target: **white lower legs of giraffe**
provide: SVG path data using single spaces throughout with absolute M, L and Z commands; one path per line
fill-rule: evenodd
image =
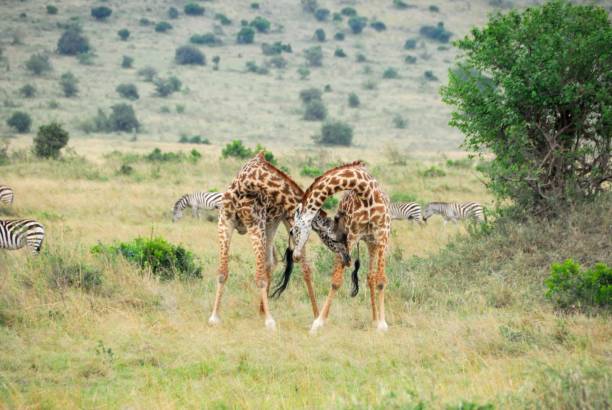
M 217 325 L 221 323 L 221 319 L 220 318 L 216 312 L 213 312 L 210 317 L 208 321 L 209 324 L 213 326 Z
M 313 334 L 317 333 L 317 331 L 323 327 L 325 323 L 325 320 L 320 316 L 316 319 L 314 320 L 311 326 L 310 333 Z
M 266 318 L 265 323 L 266 328 L 271 331 L 277 330 L 276 329 L 276 324 L 274 319 L 270 316 L 271 317 Z

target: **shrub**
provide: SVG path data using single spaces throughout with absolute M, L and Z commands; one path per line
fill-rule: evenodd
M 32 122 L 31 117 L 27 113 L 19 111 L 15 111 L 7 121 L 7 125 L 15 129 L 19 133 L 25 133 L 29 132 Z
M 357 16 L 353 16 L 348 19 L 348 24 L 350 28 L 354 34 L 360 34 L 367 25 L 367 19 L 364 17 Z
M 252 150 L 243 145 L 242 140 L 234 140 L 229 143 L 223 148 L 222 153 L 222 157 L 225 158 L 232 157 L 242 159 L 250 158 L 253 154 Z
M 405 63 L 410 64 L 415 64 L 417 61 L 417 57 L 411 55 L 407 55 L 404 60 Z
M 256 62 L 252 61 L 247 61 L 245 65 L 246 65 L 247 71 L 250 72 L 262 75 L 265 75 L 269 73 L 269 71 L 267 67 L 263 66 L 258 66 Z
M 330 10 L 325 8 L 319 8 L 315 10 L 314 14 L 315 18 L 319 21 L 323 21 L 327 20 L 330 14 Z
M 429 7 L 429 11 L 434 12 L 436 13 L 440 11 L 439 7 L 435 5 L 430 5 Z
M 250 9 L 256 10 L 260 9 L 260 4 L 255 2 L 253 3 L 251 3 L 250 7 L 252 8 Z
M 356 62 L 360 63 L 367 62 L 367 56 L 362 53 L 358 53 L 356 57 Z
M 323 172 L 320 168 L 312 166 L 305 166 L 300 170 L 300 175 L 303 176 L 311 177 L 315 178 L 323 174 Z
M 429 168 L 428 168 L 423 171 L 419 172 L 419 174 L 423 177 L 441 177 L 446 176 L 446 174 L 444 170 L 434 165 L 433 165 Z
M 436 26 L 431 26 L 427 25 L 420 28 L 419 32 L 421 35 L 431 39 L 437 41 L 444 43 L 448 43 L 452 34 L 452 33 L 446 30 L 444 26 L 443 22 L 439 22 Z
M 137 74 L 142 77 L 143 77 L 144 81 L 149 82 L 153 82 L 154 80 L 157 76 L 157 70 L 151 66 L 146 66 L 139 70 L 138 70 Z
M 182 85 L 181 81 L 176 76 L 172 76 L 167 79 L 158 79 L 154 82 L 156 87 L 156 94 L 161 97 L 166 97 L 177 91 L 179 91 Z
M 284 44 L 279 41 L 272 44 L 267 43 L 263 43 L 261 47 L 263 55 L 275 55 L 282 54 L 283 52 L 292 53 L 292 48 L 290 44 Z
M 47 14 L 52 15 L 56 15 L 58 12 L 58 8 L 54 5 L 47 5 L 46 8 Z
M 142 26 L 146 27 L 151 25 L 154 23 L 147 18 L 142 18 L 140 19 L 139 20 L 139 25 Z
M 124 29 L 119 30 L 117 33 L 121 40 L 126 42 L 130 35 L 130 31 L 129 30 L 124 28 Z
M 49 60 L 49 56 L 41 53 L 37 53 L 39 54 L 34 54 L 27 60 L 25 64 L 26 68 L 30 71 L 35 75 L 41 75 L 52 70 L 51 64 Z
M 109 123 L 112 131 L 122 131 L 129 132 L 139 130 L 140 124 L 135 115 L 134 110 L 132 106 L 127 104 L 122 103 L 120 104 L 116 104 L 111 107 L 112 112 L 108 118 Z
M 305 109 L 303 119 L 307 121 L 321 121 L 325 119 L 327 115 L 327 109 L 322 101 L 318 100 L 312 100 L 305 104 Z
M 374 22 L 370 23 L 370 27 L 371 27 L 378 32 L 385 31 L 387 28 L 384 22 L 378 21 L 372 21 Z
M 167 15 L 169 19 L 177 19 L 179 16 L 179 12 L 177 8 L 175 7 L 170 7 L 167 12 Z
M 269 31 L 271 24 L 266 18 L 259 16 L 255 17 L 250 23 L 250 26 L 255 28 L 258 32 L 262 33 L 266 33 Z
M 309 103 L 313 101 L 321 101 L 322 96 L 322 92 L 318 89 L 313 87 L 313 88 L 304 89 L 300 91 L 299 96 L 303 103 L 305 104 Z
M 472 168 L 473 162 L 471 158 L 467 157 L 465 158 L 454 160 L 450 159 L 446 161 L 447 168 L 448 167 L 461 168 L 468 169 Z
M 101 7 L 96 7 L 91 9 L 91 16 L 95 18 L 96 20 L 101 21 L 102 21 L 108 18 L 112 13 L 112 9 L 109 8 L 105 6 L 99 6 Z
M 86 53 L 90 48 L 88 40 L 85 36 L 83 36 L 79 27 L 71 27 L 64 32 L 58 41 L 58 45 L 57 47 L 58 53 L 65 55 L 76 55 Z
M 222 41 L 218 38 L 212 33 L 205 33 L 207 34 L 197 35 L 192 35 L 190 38 L 190 42 L 194 44 L 202 44 L 214 46 L 215 45 L 220 45 Z
M 415 39 L 407 39 L 404 44 L 404 49 L 411 50 L 411 49 L 415 49 L 417 45 L 417 40 Z
M 190 137 L 184 135 L 179 139 L 179 143 L 201 144 L 207 145 L 211 144 L 208 138 L 202 138 L 202 137 L 198 135 Z
M 139 99 L 139 95 L 137 87 L 133 84 L 125 83 L 117 86 L 116 89 L 117 93 L 122 97 L 131 100 L 135 100 Z
M 325 31 L 321 28 L 319 28 L 315 30 L 314 37 L 320 42 L 324 42 L 326 39 L 326 35 Z
M 318 67 L 322 65 L 323 54 L 321 46 L 314 46 L 304 50 L 304 54 L 307 64 L 312 67 Z
M 428 81 L 438 81 L 438 79 L 436 75 L 430 70 L 428 70 L 424 72 L 424 78 Z
M 100 255 L 120 255 L 130 262 L 135 264 L 144 270 L 149 270 L 153 275 L 158 277 L 162 280 L 200 278 L 202 270 L 196 258 L 192 253 L 181 246 L 177 246 L 170 243 L 160 237 L 148 239 L 139 237 L 130 242 L 117 243 L 112 245 L 108 245 L 98 244 L 91 249 L 92 253 Z
M 354 8 L 350 7 L 344 7 L 341 11 L 340 13 L 345 16 L 350 17 L 352 17 L 357 16 L 357 12 Z
M 334 55 L 335 57 L 344 58 L 347 56 L 343 49 L 341 48 L 336 48 Z
M 343 41 L 345 38 L 345 34 L 342 32 L 338 32 L 334 34 L 334 39 L 338 41 Z
M 255 31 L 250 27 L 242 27 L 238 34 L 237 35 L 237 43 L 240 44 L 249 44 L 253 43 L 255 35 Z
M 215 20 L 217 20 L 221 23 L 219 24 L 226 26 L 231 24 L 231 20 L 225 15 L 220 13 L 217 13 L 215 16 Z
M 395 127 L 399 129 L 403 129 L 407 127 L 407 120 L 400 114 L 395 114 L 393 118 L 393 123 Z
M 167 31 L 172 29 L 173 27 L 171 24 L 165 21 L 160 21 L 162 22 L 158 22 L 155 26 L 155 31 L 158 32 L 167 32 Z
M 353 135 L 353 128 L 349 125 L 340 121 L 331 121 L 322 125 L 321 134 L 316 140 L 317 143 L 327 145 L 338 145 L 351 146 Z
M 60 78 L 60 85 L 62 89 L 65 96 L 70 97 L 75 96 L 78 92 L 78 80 L 71 72 L 67 72 L 62 74 Z
M 417 6 L 407 4 L 402 0 L 393 0 L 393 5 L 398 9 L 404 9 L 413 8 Z
M 73 288 L 80 289 L 87 291 L 94 291 L 103 285 L 103 273 L 100 269 L 92 267 L 82 262 L 71 263 L 59 255 L 53 255 L 51 254 L 46 256 L 47 260 L 45 264 L 45 270 L 48 270 L 48 282 L 50 287 L 57 289 Z
M 307 79 L 311 72 L 310 71 L 307 67 L 302 67 L 304 66 L 297 68 L 297 72 L 300 77 L 301 80 L 303 80 Z
M 146 160 L 152 162 L 182 162 L 186 160 L 192 163 L 198 162 L 201 158 L 201 154 L 196 150 L 192 150 L 188 156 L 181 152 L 162 152 L 159 148 L 155 148 L 148 154 L 145 157 Z
M 304 12 L 310 13 L 314 13 L 318 8 L 318 1 L 316 0 L 301 0 L 302 7 Z
M 324 202 L 322 206 L 323 209 L 327 210 L 331 210 L 336 208 L 339 202 L 339 200 L 333 196 L 329 196 Z
M 94 52 L 88 51 L 89 52 L 82 53 L 77 55 L 76 57 L 79 63 L 83 65 L 93 65 L 93 60 L 96 56 Z
M 287 59 L 281 56 L 275 56 L 270 59 L 268 63 L 276 68 L 281 69 L 283 69 L 287 67 L 288 63 Z
M 360 103 L 360 100 L 357 94 L 353 92 L 349 94 L 348 99 L 348 103 L 349 107 L 354 108 L 359 107 Z
M 27 84 L 22 87 L 19 90 L 20 95 L 26 98 L 31 98 L 35 96 L 36 92 L 36 88 L 30 84 Z
M 399 78 L 399 74 L 398 74 L 397 70 L 391 67 L 387 67 L 383 73 L 383 78 L 386 79 L 395 79 Z
M 590 307 L 602 307 L 607 308 L 612 307 L 612 268 L 603 263 L 596 264 L 590 269 L 582 270 L 581 266 L 570 258 L 561 263 L 553 263 L 551 267 L 551 276 L 544 281 L 547 288 L 546 297 L 562 309 L 573 308 L 582 309 Z
M 204 14 L 205 8 L 195 3 L 188 3 L 184 8 L 184 13 L 187 15 L 196 16 L 200 16 Z
M 333 12 L 332 20 L 335 22 L 341 22 L 343 19 L 343 17 L 341 13 L 335 12 L 334 14 Z
M 176 49 L 175 60 L 177 64 L 184 65 L 206 65 L 206 60 L 205 56 L 201 51 L 194 47 L 190 46 L 182 46 Z
M 54 122 L 50 124 L 41 126 L 38 131 L 36 136 L 33 141 L 34 144 L 33 149 L 36 156 L 43 158 L 51 158 L 55 159 L 59 158 L 61 149 L 66 146 L 69 140 L 69 136 L 68 132 L 64 130 L 60 124 Z
M 367 79 L 363 84 L 363 88 L 366 90 L 375 90 L 377 87 L 377 82 L 372 79 Z
M 131 68 L 133 64 L 134 59 L 130 56 L 125 56 L 125 54 L 122 58 L 121 67 L 124 68 Z

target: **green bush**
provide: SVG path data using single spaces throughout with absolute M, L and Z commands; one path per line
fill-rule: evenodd
M 370 22 L 370 27 L 371 27 L 378 32 L 385 31 L 387 28 L 384 22 L 376 20 L 371 23 Z
M 404 44 L 404 49 L 411 50 L 416 48 L 417 44 L 417 40 L 415 39 L 407 39 Z
M 153 24 L 153 22 L 147 18 L 143 18 L 139 19 L 139 25 L 142 26 L 147 27 Z
M 124 55 L 122 58 L 121 67 L 124 68 L 132 68 L 133 62 L 134 61 L 133 57 Z
M 187 15 L 195 16 L 199 16 L 203 15 L 205 11 L 204 7 L 201 6 L 195 3 L 188 3 L 184 8 L 184 13 Z
M 214 34 L 212 33 L 207 33 L 200 35 L 196 34 L 191 36 L 190 38 L 190 42 L 194 44 L 207 45 L 213 46 L 222 44 L 221 40 Z
M 122 97 L 131 100 L 135 100 L 139 99 L 139 95 L 137 87 L 133 84 L 129 83 L 125 83 L 117 86 L 116 89 L 117 93 Z
M 122 103 L 120 104 L 116 104 L 111 107 L 112 112 L 108 118 L 109 120 L 110 127 L 112 131 L 122 131 L 129 132 L 139 130 L 140 124 L 135 115 L 134 110 L 132 106 L 127 104 Z
M 407 120 L 400 114 L 395 114 L 393 118 L 393 123 L 395 127 L 399 129 L 403 129 L 407 127 Z
M 441 177 L 446 176 L 446 174 L 444 170 L 434 165 L 430 166 L 432 167 L 426 169 L 418 173 L 423 177 Z
M 37 91 L 35 87 L 31 84 L 27 84 L 25 85 L 19 89 L 19 94 L 24 97 L 27 98 L 31 98 L 35 96 Z
M 318 1 L 316 0 L 301 0 L 302 7 L 304 12 L 310 13 L 314 13 L 318 7 Z
M 121 40 L 126 42 L 130 35 L 130 31 L 129 30 L 124 28 L 125 29 L 120 29 L 117 33 Z
M 258 32 L 262 33 L 266 33 L 270 30 L 271 24 L 267 19 L 260 16 L 258 16 L 250 22 L 250 26 L 255 28 Z
M 590 269 L 582 270 L 581 266 L 570 258 L 561 263 L 553 263 L 551 267 L 551 276 L 544 281 L 547 288 L 546 297 L 552 301 L 559 307 L 564 309 L 571 308 L 575 308 L 582 309 L 595 306 L 607 308 L 612 307 L 612 268 L 603 263 L 596 264 Z
M 15 111 L 7 121 L 7 125 L 15 129 L 19 133 L 26 133 L 30 131 L 31 126 L 32 122 L 31 117 L 27 113 L 19 111 Z
M 254 61 L 247 61 L 245 64 L 247 71 L 250 72 L 262 75 L 267 75 L 269 72 L 268 68 L 264 66 L 258 66 L 256 62 Z
M 313 166 L 305 166 L 300 170 L 300 175 L 303 176 L 311 177 L 315 178 L 323 174 L 323 172 L 320 168 Z
M 322 206 L 323 209 L 328 210 L 332 210 L 336 208 L 339 202 L 339 200 L 333 196 L 329 196 L 324 202 Z
M 140 267 L 141 269 L 150 271 L 153 275 L 158 277 L 162 280 L 200 278 L 202 270 L 195 256 L 189 251 L 181 246 L 174 245 L 160 237 L 148 239 L 139 237 L 130 242 L 125 242 L 108 245 L 99 244 L 91 248 L 92 253 L 100 255 L 120 255 L 130 262 Z
M 181 143 L 200 144 L 207 145 L 211 144 L 208 138 L 204 138 L 198 135 L 190 137 L 189 137 L 185 135 L 181 136 L 178 142 Z
M 157 70 L 151 66 L 146 66 L 136 72 L 138 75 L 143 77 L 143 80 L 147 82 L 153 82 L 157 76 Z
M 307 67 L 302 67 L 304 66 L 297 68 L 297 72 L 300 77 L 301 80 L 303 80 L 307 79 L 311 72 L 310 71 Z
M 69 140 L 69 136 L 68 132 L 64 130 L 60 124 L 54 122 L 40 127 L 33 141 L 34 144 L 33 149 L 34 153 L 39 157 L 44 158 L 51 158 L 55 159 L 59 158 L 61 149 L 66 146 Z
M 399 75 L 396 69 L 391 67 L 387 67 L 383 73 L 383 78 L 386 79 L 395 79 L 399 78 Z
M 290 53 L 292 52 L 292 48 L 290 44 L 284 44 L 279 41 L 272 44 L 266 43 L 262 43 L 261 47 L 263 55 L 279 55 L 285 52 Z
M 362 53 L 358 53 L 356 57 L 356 62 L 361 63 L 366 62 L 368 61 L 366 55 L 365 55 Z
M 47 271 L 47 275 L 49 286 L 56 289 L 61 289 L 72 288 L 81 289 L 87 291 L 94 291 L 101 287 L 103 283 L 103 274 L 102 270 L 88 265 L 82 262 L 71 263 L 63 257 L 59 255 L 47 254 L 45 258 L 44 270 Z
M 404 60 L 405 63 L 410 64 L 415 64 L 417 61 L 417 57 L 411 55 L 407 55 Z
M 52 15 L 56 15 L 58 12 L 58 8 L 54 5 L 47 5 L 46 8 L 47 14 Z
M 331 121 L 322 125 L 321 131 L 321 135 L 315 139 L 315 142 L 325 145 L 338 145 L 351 146 L 353 135 L 353 128 L 349 125 L 340 121 Z
M 102 21 L 106 19 L 112 14 L 112 10 L 108 7 L 104 6 L 100 6 L 91 9 L 91 16 L 95 18 L 96 20 L 101 21 Z
M 299 96 L 303 103 L 305 104 L 309 103 L 313 101 L 320 101 L 322 97 L 322 92 L 317 88 L 311 87 L 313 88 L 304 89 L 300 91 Z
M 350 28 L 354 34 L 360 34 L 367 25 L 367 18 L 358 16 L 353 16 L 348 19 L 348 24 Z
M 429 11 L 436 13 L 438 13 L 440 10 L 438 6 L 434 5 L 430 5 L 429 7 Z
M 336 57 L 343 58 L 348 57 L 342 48 L 336 48 L 335 53 L 334 51 L 334 56 Z
M 330 10 L 325 8 L 319 8 L 315 10 L 314 13 L 315 18 L 319 21 L 323 21 L 327 20 L 330 14 Z
M 218 12 L 215 16 L 215 20 L 218 20 L 222 25 L 226 26 L 231 24 L 231 19 L 229 19 L 226 15 L 219 13 Z
M 305 104 L 305 109 L 303 119 L 307 121 L 320 121 L 324 120 L 327 116 L 327 108 L 321 100 L 312 100 Z
M 195 164 L 201 159 L 201 154 L 195 149 L 191 151 L 189 155 L 187 155 L 182 152 L 162 152 L 159 148 L 155 148 L 148 154 L 145 157 L 146 160 L 152 162 L 181 162 L 188 161 Z
M 341 10 L 341 14 L 348 17 L 352 17 L 357 16 L 357 12 L 354 8 L 350 7 L 345 7 Z
M 96 56 L 95 52 L 89 51 L 88 52 L 82 53 L 77 55 L 76 57 L 79 63 L 79 64 L 86 65 L 93 65 L 93 60 Z
M 334 34 L 334 39 L 338 41 L 343 41 L 345 38 L 345 34 L 342 32 L 338 32 Z
M 446 163 L 447 167 L 460 168 L 467 169 L 472 168 L 473 164 L 473 160 L 469 157 L 459 159 L 455 160 L 450 159 L 446 161 Z
M 242 159 L 250 158 L 253 154 L 252 150 L 245 146 L 243 144 L 241 140 L 234 140 L 229 143 L 223 148 L 222 153 L 222 157 L 225 158 L 232 157 Z
M 206 65 L 206 60 L 205 56 L 201 51 L 194 47 L 190 46 L 182 46 L 176 49 L 175 58 L 176 63 L 182 65 Z
M 172 76 L 167 79 L 158 79 L 154 81 L 156 89 L 156 95 L 161 97 L 165 97 L 170 95 L 175 92 L 180 91 L 181 85 L 182 87 L 182 82 L 176 76 Z
M 360 103 L 360 100 L 357 94 L 353 92 L 351 93 L 350 93 L 348 97 L 348 101 L 349 107 L 354 108 L 359 107 Z
M 424 78 L 428 81 L 438 81 L 438 77 L 430 70 L 428 70 L 424 72 Z
M 238 34 L 237 35 L 237 43 L 240 44 L 250 44 L 254 42 L 255 32 L 251 27 L 242 27 Z
M 163 33 L 166 32 L 174 27 L 171 24 L 165 21 L 160 21 L 162 22 L 158 22 L 155 26 L 155 31 Z
M 334 12 L 332 18 L 333 21 L 336 22 L 341 22 L 343 19 L 342 13 Z
M 444 26 L 443 22 L 439 22 L 436 26 L 432 26 L 428 25 L 420 27 L 419 33 L 423 36 L 436 41 L 444 43 L 448 43 L 452 34 L 452 33 L 446 30 Z
M 61 75 L 60 80 L 60 85 L 65 96 L 70 97 L 75 96 L 78 92 L 78 79 L 70 72 L 66 72 Z
M 312 67 L 318 67 L 322 65 L 323 54 L 321 46 L 314 46 L 304 50 L 304 54 L 307 64 Z
M 260 4 L 256 2 L 252 3 L 251 2 L 250 7 L 251 9 L 256 10 L 260 9 Z
M 314 37 L 320 42 L 324 42 L 326 39 L 326 35 L 325 31 L 321 28 L 319 28 L 315 30 Z
M 80 27 L 74 26 L 66 30 L 62 35 L 58 41 L 57 52 L 63 55 L 76 55 L 88 52 L 90 49 L 89 43 L 87 38 L 82 35 Z
M 398 9 L 403 9 L 414 8 L 417 6 L 407 4 L 402 0 L 393 0 L 393 5 Z
M 170 7 L 167 12 L 167 14 L 168 18 L 173 19 L 177 19 L 179 16 L 179 12 L 177 8 L 175 7 Z
M 281 69 L 282 69 L 286 68 L 288 64 L 288 60 L 281 56 L 273 56 L 268 62 L 268 63 L 276 68 Z
M 30 71 L 35 75 L 41 75 L 52 70 L 51 64 L 49 60 L 49 56 L 41 53 L 37 53 L 32 55 L 25 63 L 26 68 Z

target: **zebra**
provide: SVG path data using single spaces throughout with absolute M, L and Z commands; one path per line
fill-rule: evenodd
M 398 219 L 402 219 L 411 220 L 415 222 L 422 223 L 424 222 L 422 217 L 421 208 L 419 204 L 415 202 L 409 202 L 405 203 L 399 202 L 392 202 L 389 209 L 391 218 L 393 220 Z
M 12 205 L 14 199 L 14 195 L 13 190 L 9 187 L 8 186 L 0 185 L 0 204 Z
M 199 218 L 200 209 L 206 209 L 211 210 L 220 208 L 223 195 L 223 193 L 215 192 L 195 192 L 193 193 L 184 195 L 176 201 L 173 210 L 173 222 L 177 222 L 182 217 L 182 213 L 185 208 L 190 207 L 192 208 L 192 214 L 194 218 Z
M 445 224 L 449 221 L 456 222 L 463 219 L 472 218 L 476 221 L 481 223 L 485 221 L 483 206 L 476 202 L 453 203 L 437 202 L 432 202 L 427 205 L 424 212 L 423 219 L 425 221 L 435 214 L 441 215 L 444 219 Z
M 17 220 L 0 220 L 0 249 L 15 250 L 19 249 L 27 245 L 34 254 L 38 254 L 42 246 L 44 240 L 45 234 L 44 226 L 35 220 L 27 219 L 21 219 Z

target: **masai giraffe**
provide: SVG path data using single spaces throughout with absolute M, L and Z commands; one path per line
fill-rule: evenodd
M 242 234 L 249 232 L 256 258 L 256 282 L 261 294 L 260 310 L 265 316 L 265 325 L 270 329 L 275 329 L 275 322 L 268 307 L 268 294 L 274 261 L 273 254 L 273 241 L 278 225 L 282 222 L 289 231 L 293 224 L 293 217 L 296 206 L 301 202 L 304 192 L 291 178 L 265 160 L 261 152 L 244 165 L 224 194 L 218 222 L 218 229 L 220 245 L 220 263 L 217 290 L 212 314 L 209 319 L 209 324 L 216 324 L 220 321 L 218 313 L 222 294 L 228 275 L 228 258 L 231 235 L 235 228 Z M 318 227 L 317 231 L 328 248 L 340 254 L 339 258 L 346 262 L 350 258 L 345 243 L 337 241 L 331 236 L 333 222 L 319 212 L 315 220 Z M 312 284 L 311 267 L 305 258 L 301 258 L 301 265 L 314 316 L 319 314 Z M 284 277 L 288 277 L 292 267 L 293 259 L 289 248 L 286 255 L 286 268 Z M 282 283 L 279 287 L 284 289 L 288 283 Z
M 358 161 L 329 170 L 315 180 L 305 193 L 301 205 L 296 208 L 294 228 L 290 231 L 292 239 L 295 243 L 294 256 L 297 260 L 301 256 L 311 228 L 313 220 L 323 203 L 328 197 L 339 191 L 348 191 L 341 200 L 336 221 L 336 232 L 340 237 L 345 232 L 349 251 L 361 240 L 367 243 L 370 258 L 368 280 L 373 320 L 379 330 L 386 331 L 388 326 L 385 320 L 384 299 L 384 288 L 386 283 L 385 266 L 385 254 L 390 232 L 389 198 L 380 188 L 376 180 L 367 172 L 363 163 Z M 311 332 L 318 330 L 328 317 L 332 301 L 343 280 L 344 266 L 340 258 L 336 256 L 331 288 L 324 306 L 312 325 Z M 378 290 L 378 313 L 374 292 L 376 286 Z M 353 279 L 355 286 L 354 295 L 358 289 L 356 273 Z

